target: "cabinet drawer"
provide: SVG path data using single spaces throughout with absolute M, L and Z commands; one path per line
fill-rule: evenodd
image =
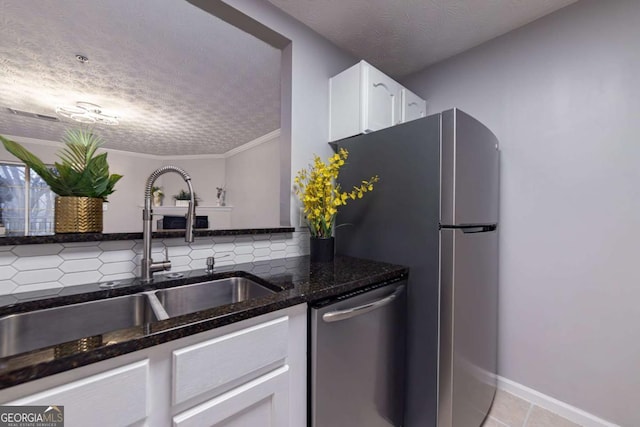
M 209 401 L 197 406 L 174 417 L 172 424 L 176 427 L 222 426 L 227 427 L 258 426 L 265 426 L 284 427 L 288 426 L 289 406 L 288 386 L 289 376 L 288 366 L 285 366 L 245 384 Z
M 173 381 L 172 400 L 175 405 L 206 392 L 218 389 L 223 391 L 234 382 L 251 380 L 259 376 L 264 368 L 284 365 L 288 346 L 288 315 L 253 327 L 248 328 L 201 343 L 180 349 L 173 352 Z
M 78 425 L 111 426 L 129 425 L 145 419 L 147 415 L 147 402 L 148 360 L 138 362 L 111 370 L 25 397 L 5 404 L 18 406 L 27 405 L 53 405 L 64 406 L 65 425 L 74 426 Z

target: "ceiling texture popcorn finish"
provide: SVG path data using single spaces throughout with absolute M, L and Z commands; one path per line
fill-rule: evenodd
M 273 4 L 352 54 L 366 60 L 395 78 L 400 78 L 510 31 L 575 2 L 576 0 L 275 0 L 268 0 Z
M 56 106 L 86 102 L 100 105 L 104 113 L 119 116 L 117 126 L 95 125 L 94 130 L 103 137 L 108 148 L 160 155 L 222 154 L 280 128 L 280 51 L 184 1 L 168 0 L 148 0 L 138 1 L 118 0 L 48 1 L 0 0 L 0 134 L 59 141 L 67 128 L 78 124 L 72 120 L 55 114 Z M 60 122 L 41 120 L 12 114 L 7 108 L 58 117 Z M 75 58 L 78 53 L 89 58 L 85 64 Z

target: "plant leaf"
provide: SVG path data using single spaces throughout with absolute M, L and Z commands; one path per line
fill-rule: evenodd
M 49 169 L 39 158 L 19 144 L 13 141 L 0 136 L 0 139 L 5 147 L 9 152 L 29 166 L 32 169 L 49 185 L 56 180 L 56 178 Z
M 95 197 L 104 198 L 114 192 L 114 186 L 123 176 L 116 174 L 110 175 L 107 159 L 107 153 L 96 155 L 96 151 L 102 144 L 102 139 L 87 129 L 73 129 L 66 132 L 64 139 L 65 147 L 57 153 L 61 161 L 55 163 L 55 169 L 48 168 L 41 160 L 19 144 L 0 136 L 2 142 L 7 150 L 26 164 L 38 174 L 48 184 L 52 191 L 61 196 Z

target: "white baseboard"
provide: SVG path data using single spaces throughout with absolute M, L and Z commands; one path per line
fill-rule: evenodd
M 585 427 L 621 427 L 618 425 L 607 421 L 585 411 L 518 383 L 498 375 L 497 378 L 498 388 L 512 394 L 559 415 L 573 422 Z

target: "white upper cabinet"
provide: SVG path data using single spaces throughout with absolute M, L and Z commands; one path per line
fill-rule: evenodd
M 395 81 L 377 69 L 364 62 L 360 62 L 361 70 L 362 93 L 364 94 L 363 105 L 360 118 L 362 125 L 362 132 L 367 133 L 386 128 L 399 123 L 401 115 L 400 106 L 400 92 L 401 86 Z
M 401 91 L 402 113 L 401 121 L 406 122 L 420 118 L 425 117 L 426 115 L 426 101 L 422 99 L 414 93 L 404 87 Z
M 372 132 L 424 116 L 426 112 L 426 102 L 377 69 L 364 61 L 360 62 L 330 79 L 330 142 L 359 134 Z M 408 91 L 407 95 L 403 95 L 404 91 Z

